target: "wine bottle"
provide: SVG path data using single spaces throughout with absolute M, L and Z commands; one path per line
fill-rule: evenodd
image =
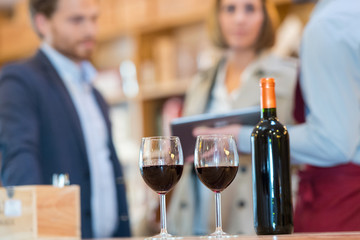
M 252 170 L 254 219 L 254 226 L 255 230 L 258 235 L 275 234 L 289 234 L 293 232 L 292 202 L 291 191 L 290 166 L 289 137 L 287 128 L 279 122 L 276 113 L 275 82 L 274 78 L 264 78 L 260 80 L 261 98 L 261 120 L 254 129 L 251 136 L 252 158 Z

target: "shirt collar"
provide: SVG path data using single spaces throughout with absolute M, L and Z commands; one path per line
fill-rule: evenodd
M 77 64 L 73 61 L 60 53 L 48 44 L 44 42 L 41 46 L 41 49 L 49 59 L 52 64 L 60 76 L 64 81 L 71 82 L 82 83 L 80 82 L 85 81 L 90 84 L 94 79 L 96 75 L 96 70 L 89 61 L 83 61 L 79 64 Z

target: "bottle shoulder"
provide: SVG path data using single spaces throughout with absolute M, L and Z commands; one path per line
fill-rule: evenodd
M 259 123 L 257 124 L 253 130 L 252 135 L 272 134 L 273 135 L 288 135 L 288 133 L 287 129 L 285 125 L 281 124 L 277 118 L 271 118 L 267 119 L 261 119 Z

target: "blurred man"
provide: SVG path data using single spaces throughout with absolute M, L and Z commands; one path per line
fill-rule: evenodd
M 88 60 L 94 49 L 97 30 L 98 0 L 30 0 L 30 7 L 34 28 L 42 40 L 42 45 L 34 57 L 26 61 L 6 66 L 0 74 L 0 144 L 3 150 L 2 179 L 4 185 L 50 184 L 53 173 L 69 173 L 71 184 L 78 184 L 81 188 L 81 214 L 83 238 L 99 237 L 130 236 L 129 222 L 123 175 L 111 138 L 111 132 L 107 106 L 103 98 L 92 86 L 91 82 L 96 72 Z

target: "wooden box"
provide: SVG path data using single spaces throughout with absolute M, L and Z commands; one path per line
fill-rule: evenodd
M 19 239 L 33 240 L 40 239 L 45 240 L 74 240 L 81 239 L 80 197 L 80 190 L 79 186 L 73 185 L 61 188 L 50 186 L 22 186 L 10 188 L 0 188 L 0 239 L 5 240 L 21 240 Z

